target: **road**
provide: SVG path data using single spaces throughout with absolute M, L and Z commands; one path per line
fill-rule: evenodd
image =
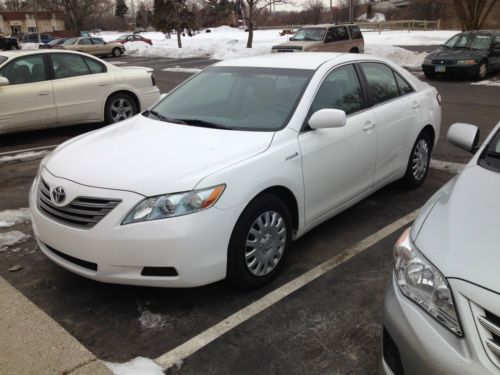
M 13 249 L 0 253 L 0 275 L 65 328 L 101 360 L 122 362 L 141 356 L 156 359 L 234 314 L 239 317 L 243 308 L 257 301 L 267 301 L 270 293 L 274 291 L 417 209 L 441 186 L 454 176 L 444 171 L 431 169 L 427 180 L 421 188 L 409 191 L 392 184 L 315 229 L 293 244 L 284 270 L 273 283 L 257 291 L 243 292 L 221 282 L 201 288 L 187 289 L 160 289 L 100 284 L 69 273 L 51 263 L 38 250 L 32 238 Z M 334 268 L 201 348 L 169 372 L 183 374 L 256 374 L 375 374 L 379 364 L 380 316 L 385 286 L 392 270 L 392 245 L 403 228 L 387 235 L 358 255 Z M 455 121 L 471 122 L 479 125 L 484 136 L 500 120 L 499 87 L 473 86 L 465 81 L 436 80 L 429 83 L 437 87 L 443 97 L 443 128 L 434 158 L 447 161 L 467 162 L 471 155 L 448 146 L 444 140 L 448 126 Z M 28 189 L 37 171 L 38 160 L 0 165 L 0 211 L 27 206 Z M 169 68 L 203 68 L 214 62 L 206 59 L 163 59 L 124 57 L 110 61 L 154 68 L 158 86 L 166 93 L 191 75 L 163 70 Z M 96 124 L 6 136 L 0 138 L 0 152 L 57 144 L 100 125 Z M 1 231 L 16 230 L 32 235 L 29 224 L 21 224 Z M 23 267 L 19 272 L 7 272 L 16 263 Z

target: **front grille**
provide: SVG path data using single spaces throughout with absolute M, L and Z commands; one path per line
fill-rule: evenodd
M 66 225 L 84 229 L 91 229 L 111 211 L 115 207 L 122 201 L 114 199 L 108 199 L 89 197 L 78 197 L 65 206 L 57 206 L 52 202 L 50 192 L 50 187 L 45 181 L 41 179 L 39 184 L 38 195 L 38 208 L 44 215 L 56 221 Z
M 432 63 L 436 65 L 447 65 L 445 66 L 451 65 L 455 65 L 456 63 L 456 61 L 454 60 L 432 60 Z
M 476 320 L 476 325 L 483 344 L 483 346 L 490 360 L 498 367 L 500 367 L 500 317 L 497 315 L 471 302 L 471 306 Z

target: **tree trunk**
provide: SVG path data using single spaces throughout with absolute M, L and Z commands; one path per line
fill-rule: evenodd
M 182 44 L 181 37 L 182 30 L 178 29 L 180 30 L 177 30 L 177 38 L 178 48 L 182 48 Z
M 253 17 L 254 19 L 254 14 L 253 3 L 251 6 L 249 3 L 248 23 L 248 33 L 247 48 L 252 48 L 253 40 L 253 32 L 254 22 Z

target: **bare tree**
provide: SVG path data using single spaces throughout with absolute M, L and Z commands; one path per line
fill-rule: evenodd
M 323 2 L 320 0 L 307 0 L 305 4 L 304 5 L 304 11 L 306 12 L 307 16 L 307 23 L 317 24 L 321 21 L 324 8 Z
M 263 10 L 267 7 L 271 8 L 275 5 L 291 4 L 293 2 L 290 0 L 246 0 L 247 9 L 245 9 L 245 17 L 247 24 L 248 29 L 248 33 L 247 48 L 252 48 L 253 42 L 253 33 L 256 21 Z
M 489 14 L 498 0 L 454 0 L 455 8 L 459 19 L 460 25 L 463 31 L 474 30 L 481 29 Z

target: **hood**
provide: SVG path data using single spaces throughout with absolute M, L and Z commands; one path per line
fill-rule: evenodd
M 426 59 L 456 60 L 479 59 L 487 56 L 487 51 L 483 50 L 465 49 L 455 48 L 451 49 L 447 48 L 440 48 L 430 53 L 426 57 Z
M 45 166 L 53 175 L 86 185 L 96 187 L 131 191 L 147 196 L 186 191 L 193 189 L 201 179 L 223 168 L 264 151 L 270 146 L 274 132 L 256 132 L 213 129 L 161 122 L 139 115 L 125 121 L 78 137 L 65 143 L 55 150 Z
M 273 49 L 281 48 L 285 47 L 291 49 L 300 49 L 298 48 L 305 49 L 306 47 L 310 47 L 313 46 L 317 44 L 322 44 L 325 42 L 321 41 L 289 41 L 275 46 L 273 46 Z
M 437 193 L 433 198 L 432 206 L 424 212 L 425 218 L 419 232 L 415 234 L 414 242 L 419 250 L 448 278 L 459 278 L 500 292 L 499 266 L 500 262 L 500 194 L 500 173 L 488 170 L 476 165 L 466 168 L 461 174 Z

